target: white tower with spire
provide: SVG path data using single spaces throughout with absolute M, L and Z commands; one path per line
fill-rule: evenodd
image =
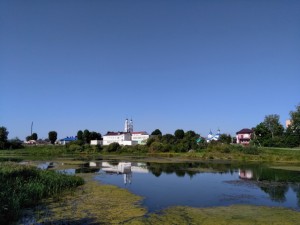
M 133 120 L 131 119 L 129 123 L 129 132 L 133 132 Z
M 124 132 L 129 132 L 129 122 L 127 118 L 126 117 L 124 128 Z

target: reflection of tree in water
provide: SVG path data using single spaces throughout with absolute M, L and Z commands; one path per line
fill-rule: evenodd
M 175 173 L 178 177 L 182 177 L 186 175 L 187 175 L 192 178 L 195 174 L 205 172 L 205 170 L 210 171 L 215 171 L 221 173 L 233 173 L 235 170 L 231 168 L 231 164 L 224 164 L 202 163 L 191 162 L 183 163 L 151 163 L 147 162 L 147 167 L 151 173 L 157 177 L 158 177 L 163 173 L 170 174 Z
M 271 200 L 277 202 L 281 202 L 281 203 L 286 201 L 286 199 L 285 195 L 288 190 L 288 184 L 262 184 L 264 185 L 259 184 L 259 185 L 261 189 L 262 190 L 270 196 Z
M 250 164 L 244 165 L 238 164 L 216 163 L 190 162 L 185 163 L 147 163 L 147 168 L 154 176 L 159 177 L 163 173 L 169 174 L 174 173 L 179 177 L 184 177 L 186 174 L 192 178 L 195 174 L 207 172 L 214 173 L 227 173 L 234 174 L 238 169 L 245 170 L 249 170 L 253 172 L 253 177 L 249 181 L 254 183 L 256 185 L 263 191 L 269 195 L 271 200 L 278 202 L 285 202 L 286 198 L 285 196 L 288 190 L 290 185 L 293 184 L 292 190 L 297 194 L 299 208 L 300 206 L 300 173 L 295 171 L 290 171 L 270 168 L 266 165 L 260 164 Z
M 297 201 L 298 199 L 297 204 L 299 208 L 300 206 L 300 184 L 299 183 L 297 184 L 292 184 L 291 187 L 293 191 L 297 194 Z

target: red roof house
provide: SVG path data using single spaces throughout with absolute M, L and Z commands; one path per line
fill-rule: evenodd
M 250 143 L 251 137 L 253 133 L 253 130 L 246 128 L 245 128 L 241 130 L 237 132 L 236 131 L 236 135 L 237 143 L 239 144 L 248 145 Z

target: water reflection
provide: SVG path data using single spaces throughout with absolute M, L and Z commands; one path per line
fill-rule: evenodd
M 224 206 L 234 204 L 247 204 L 288 207 L 300 210 L 300 173 L 295 171 L 290 171 L 271 168 L 263 164 L 245 164 L 192 162 L 180 163 L 157 163 L 149 162 L 145 163 L 118 161 L 104 161 L 98 160 L 75 165 L 61 162 L 42 162 L 37 166 L 42 169 L 53 170 L 63 173 L 69 174 L 84 173 L 95 173 L 95 179 L 104 183 L 116 185 L 126 189 L 145 198 L 143 204 L 153 211 L 175 205 L 186 205 L 198 207 L 219 206 Z
M 141 163 L 121 162 L 115 163 L 109 162 L 102 162 L 102 166 L 101 171 L 102 171 L 108 174 L 123 174 L 123 180 L 125 185 L 127 184 L 131 184 L 132 182 L 133 173 L 149 173 L 149 169 L 148 171 L 147 166 L 145 163 Z
M 248 165 L 231 164 L 203 163 L 190 162 L 184 163 L 147 163 L 140 165 L 136 163 L 130 164 L 130 172 L 116 172 L 121 164 L 105 162 L 102 166 L 109 169 L 102 168 L 102 171 L 116 171 L 110 174 L 123 174 L 123 179 L 117 176 L 106 176 L 102 174 L 96 178 L 102 182 L 116 185 L 128 189 L 132 192 L 145 197 L 144 203 L 150 210 L 157 210 L 174 205 L 187 205 L 199 207 L 228 205 L 235 204 L 248 204 L 289 207 L 299 210 L 300 194 L 300 176 L 299 172 L 272 169 L 265 165 L 250 164 Z M 138 171 L 143 171 L 143 173 L 138 173 Z M 134 183 L 131 182 L 134 177 Z M 128 186 L 125 184 L 133 184 Z

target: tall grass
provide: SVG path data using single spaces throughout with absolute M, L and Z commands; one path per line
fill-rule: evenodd
M 22 208 L 36 204 L 43 198 L 59 194 L 68 189 L 74 188 L 84 183 L 83 179 L 79 177 L 60 174 L 53 171 L 44 171 L 34 167 L 8 162 L 0 163 L 0 203 L 1 201 L 0 210 L 0 224 L 8 223 L 18 218 L 22 209 Z

